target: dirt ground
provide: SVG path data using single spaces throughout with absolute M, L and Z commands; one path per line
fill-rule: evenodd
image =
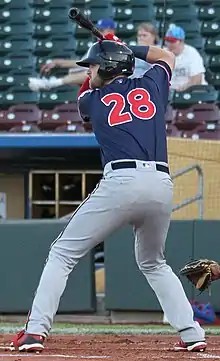
M 142 360 L 146 361 L 157 360 L 179 361 L 192 359 L 197 360 L 207 359 L 214 360 L 220 360 L 220 348 L 219 337 L 211 336 L 207 338 L 208 346 L 207 351 L 198 353 L 192 352 L 176 352 L 172 350 L 172 346 L 179 339 L 173 336 L 153 335 L 130 336 L 122 335 L 94 335 L 76 336 L 72 335 L 58 336 L 53 335 L 48 338 L 45 344 L 45 350 L 40 354 L 31 354 L 11 352 L 8 348 L 11 336 L 7 335 L 0 335 L 0 361 L 35 361 L 47 361 L 51 360 L 58 361 L 70 360 L 71 361 L 87 360 L 128 361 L 135 361 Z

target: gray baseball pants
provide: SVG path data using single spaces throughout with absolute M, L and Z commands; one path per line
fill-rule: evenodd
M 180 335 L 184 342 L 205 340 L 204 330 L 193 319 L 193 310 L 186 296 L 180 281 L 167 264 L 164 255 L 165 243 L 169 226 L 172 209 L 173 189 L 173 184 L 170 176 L 166 173 L 156 170 L 156 164 L 152 162 L 136 161 L 137 168 L 112 170 L 110 162 L 105 166 L 103 177 L 96 189 L 91 194 L 79 207 L 68 224 L 52 245 L 34 299 L 26 332 L 31 334 L 48 335 L 69 275 L 79 260 L 90 250 L 105 239 L 112 233 L 126 224 L 133 224 L 135 236 L 135 253 L 137 265 L 154 291 L 169 322 Z

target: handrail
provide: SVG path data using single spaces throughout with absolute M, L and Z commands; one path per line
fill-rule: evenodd
M 193 197 L 186 199 L 181 203 L 173 207 L 173 212 L 180 209 L 185 206 L 194 202 L 197 201 L 199 205 L 199 218 L 202 219 L 204 214 L 203 194 L 204 190 L 204 176 L 202 168 L 197 164 L 195 164 L 181 169 L 173 174 L 172 175 L 172 179 L 178 178 L 179 177 L 191 171 L 196 170 L 198 174 L 198 193 Z

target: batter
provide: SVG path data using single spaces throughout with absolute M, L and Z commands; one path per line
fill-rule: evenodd
M 174 349 L 184 351 L 203 351 L 206 347 L 204 330 L 193 319 L 192 307 L 188 301 L 180 281 L 166 262 L 164 255 L 165 244 L 172 211 L 173 185 L 168 165 L 165 120 L 165 113 L 168 101 L 169 85 L 175 60 L 173 54 L 153 46 L 148 47 L 138 46 L 128 48 L 114 35 L 108 34 L 105 41 L 94 43 L 84 60 L 79 61 L 78 65 L 88 68 L 88 76 L 81 88 L 78 100 L 79 111 L 84 123 L 91 124 L 100 147 L 102 162 L 104 170 L 102 179 L 90 196 L 82 203 L 60 235 L 53 243 L 38 286 L 26 327 L 12 340 L 11 349 L 22 351 L 42 351 L 44 340 L 48 335 L 69 275 L 81 258 L 91 249 L 111 235 L 114 231 L 127 224 L 133 225 L 135 236 L 135 254 L 137 265 L 154 291 L 169 322 L 180 335 L 181 339 Z M 140 78 L 129 79 L 134 69 L 135 56 L 154 65 Z

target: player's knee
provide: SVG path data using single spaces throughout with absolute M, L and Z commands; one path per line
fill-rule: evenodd
M 140 261 L 136 260 L 137 264 L 138 267 L 141 272 L 145 274 L 154 272 L 155 271 L 159 268 L 165 264 L 166 264 L 166 262 L 163 258 L 163 260 L 159 260 L 155 259 L 156 260 L 144 260 Z
M 72 252 L 68 248 L 61 246 L 63 245 L 57 242 L 53 244 L 50 250 L 48 259 L 52 261 L 52 262 L 61 263 L 59 264 L 64 265 L 68 268 L 71 269 L 78 263 L 79 257 L 78 257 Z

